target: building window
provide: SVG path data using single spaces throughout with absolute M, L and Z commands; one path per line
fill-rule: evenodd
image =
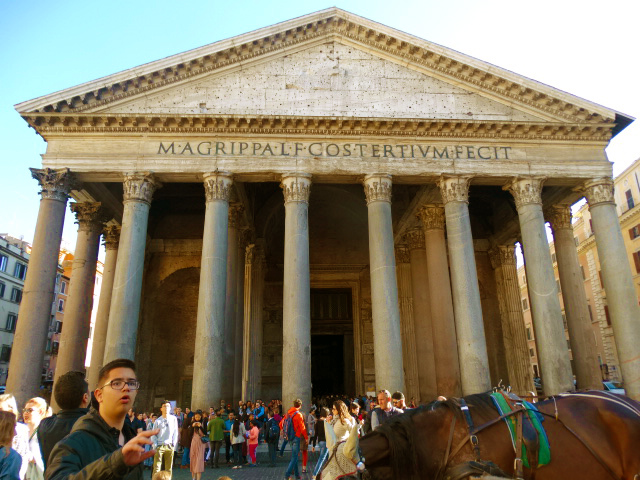
M 522 299 L 522 304 L 523 310 L 528 310 L 529 306 L 528 308 L 528 300 L 526 299 Z
M 59 342 L 53 341 L 55 342 L 52 342 L 51 350 L 51 354 L 53 355 L 57 355 L 58 353 L 59 346 Z
M 528 327 L 526 328 L 527 340 L 532 340 L 532 336 L 531 327 Z
M 67 283 L 63 281 L 62 280 L 60 287 L 60 294 L 66 294 L 66 287 Z
M 522 283 L 525 284 L 526 284 L 526 275 L 523 275 L 522 278 Z
M 20 303 L 22 298 L 22 290 L 19 289 L 14 287 L 12 290 L 11 297 L 11 301 L 16 303 Z
M 9 362 L 11 354 L 11 346 L 9 345 L 2 345 L 0 352 L 0 362 Z
M 555 251 L 553 254 L 552 252 L 552 263 L 557 263 L 557 259 Z
M 529 351 L 531 357 L 534 357 L 534 349 L 532 348 L 530 348 Z
M 583 280 L 586 280 L 586 275 L 584 269 L 585 268 L 581 265 L 580 264 L 580 268 Z
M 631 190 L 630 189 L 625 191 L 625 195 L 627 203 L 628 209 L 631 209 L 635 207 L 634 202 Z
M 28 267 L 24 264 L 17 262 L 15 265 L 14 272 L 14 276 L 19 279 L 21 280 L 25 280 L 27 268 Z
M 18 316 L 14 313 L 9 313 L 7 317 L 7 318 L 5 326 L 5 330 L 10 332 L 14 332 L 16 327 L 17 321 Z
M 633 257 L 635 265 L 636 271 L 638 273 L 640 273 L 640 251 L 638 251 L 633 253 Z
M 578 237 L 576 237 L 578 236 L 574 237 L 574 241 L 576 246 L 580 246 L 579 245 L 580 242 Z
M 5 284 L 2 282 L 0 282 L 0 298 L 3 298 L 4 296 L 5 288 Z
M 563 325 L 565 330 L 569 328 L 568 327 L 566 318 L 566 314 L 564 313 L 562 313 L 562 315 Z
M 560 282 L 557 278 L 556 281 L 557 289 L 558 293 L 561 293 L 561 289 Z
M 640 237 L 640 224 L 637 225 L 633 227 L 634 228 L 629 229 L 629 235 L 631 240 L 633 240 L 638 237 Z
M 608 307 L 606 304 L 604 307 L 604 311 L 607 324 L 607 326 L 611 326 L 611 321 Z
M 0 255 L 0 271 L 6 271 L 6 268 L 8 264 L 8 257 L 4 255 Z
M 598 271 L 599 280 L 601 288 L 602 289 L 604 289 L 603 279 L 602 276 L 601 271 Z
M 59 299 L 58 304 L 58 312 L 63 312 L 64 310 L 64 301 L 63 299 Z
M 590 304 L 588 304 L 588 310 L 591 322 L 593 322 L 593 316 L 592 309 Z
M 61 333 L 63 322 L 59 321 L 56 321 L 55 324 L 55 328 L 54 332 L 57 333 Z

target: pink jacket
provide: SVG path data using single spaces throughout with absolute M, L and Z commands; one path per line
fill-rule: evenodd
M 259 430 L 256 426 L 255 426 L 251 428 L 248 440 L 248 445 L 258 444 Z

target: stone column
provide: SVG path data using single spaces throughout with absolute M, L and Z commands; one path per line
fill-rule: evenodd
M 430 303 L 434 346 L 434 350 L 437 390 L 438 395 L 459 397 L 462 393 L 460 382 L 460 370 L 453 304 L 449 272 L 448 257 L 444 234 L 445 220 L 444 208 L 440 205 L 425 205 L 419 210 L 418 217 L 421 221 L 425 235 L 425 243 L 428 277 L 439 281 L 429 282 L 429 288 L 430 298 L 439 300 Z
M 602 379 L 597 354 L 597 349 L 589 314 L 587 300 L 571 223 L 571 205 L 558 205 L 552 207 L 545 212 L 547 219 L 550 223 L 553 233 L 563 300 L 569 333 L 570 343 L 574 361 L 577 387 L 581 389 L 602 389 Z
M 154 178 L 152 174 L 148 173 L 133 173 L 125 175 L 123 199 L 124 207 L 119 250 L 114 279 L 103 365 L 119 357 L 134 360 L 141 300 L 142 283 L 149 211 L 153 193 L 160 185 Z
M 98 374 L 103 365 L 106 338 L 107 334 L 109 315 L 116 264 L 118 252 L 118 246 L 120 234 L 120 226 L 115 225 L 111 225 L 104 228 L 103 235 L 106 253 L 100 295 L 100 299 L 97 312 L 93 338 L 91 362 L 87 375 L 87 380 L 91 391 L 97 386 L 98 378 Z
M 600 178 L 587 183 L 584 187 L 585 195 L 589 204 L 606 296 L 625 388 L 627 395 L 636 400 L 640 400 L 640 312 L 625 247 L 615 206 L 613 193 L 614 185 L 610 178 Z
M 264 277 L 266 272 L 265 265 L 264 251 L 261 245 L 257 243 L 246 246 L 245 263 L 244 302 L 244 329 L 242 395 L 243 400 L 250 400 L 254 401 L 261 396 L 261 369 L 262 347 L 263 311 L 264 301 Z
M 439 184 L 444 204 L 447 232 L 453 299 L 461 374 L 462 395 L 484 392 L 491 388 L 490 376 L 476 266 L 474 249 L 468 207 L 468 193 L 471 177 L 455 176 L 443 176 Z
M 422 402 L 429 402 L 438 396 L 435 365 L 434 346 L 431 312 L 431 303 L 429 291 L 430 279 L 428 275 L 427 258 L 425 247 L 425 237 L 423 229 L 419 227 L 408 231 L 404 238 L 410 250 L 410 263 L 414 321 L 416 340 L 417 355 L 420 360 L 418 364 L 418 374 L 420 390 L 420 398 Z
M 241 214 L 244 207 L 238 203 L 233 203 L 229 205 L 228 234 L 227 265 L 225 309 L 224 361 L 223 376 L 223 388 L 222 392 L 223 398 L 227 403 L 231 402 L 233 395 L 234 385 L 235 351 L 235 337 L 236 327 L 235 327 L 237 303 L 237 290 L 236 286 L 237 282 L 238 264 L 238 227 L 241 220 Z
M 294 399 L 300 398 L 305 406 L 309 407 L 311 399 L 310 305 L 309 227 L 308 222 L 308 205 L 311 183 L 311 175 L 303 173 L 291 173 L 283 176 L 281 184 L 284 193 L 285 211 L 284 277 L 283 290 L 283 363 L 282 404 L 288 407 Z
M 515 178 L 512 183 L 504 187 L 510 191 L 514 197 L 519 219 L 524 256 L 526 260 L 526 271 L 534 329 L 537 340 L 538 356 L 542 374 L 544 394 L 549 396 L 574 389 L 570 359 L 565 335 L 557 289 L 545 227 L 541 196 L 542 186 L 545 179 L 541 177 Z
M 217 172 L 204 174 L 204 181 L 206 204 L 198 303 L 197 320 L 192 392 L 192 405 L 194 409 L 204 409 L 214 405 L 219 405 L 224 390 L 223 379 L 223 370 L 229 367 L 224 361 L 225 321 L 225 303 L 227 278 L 228 228 L 229 200 L 233 177 L 227 172 Z
M 510 384 L 514 392 L 519 395 L 525 395 L 534 390 L 532 371 L 521 300 L 520 290 L 518 282 L 515 253 L 515 245 L 505 245 L 495 247 L 489 250 L 490 261 L 495 275 L 506 355 Z
M 23 291 L 21 306 L 12 348 L 11 362 L 6 387 L 16 398 L 18 405 L 22 406 L 30 398 L 38 394 L 41 382 L 44 354 L 51 315 L 58 264 L 58 254 L 60 246 L 67 200 L 74 181 L 69 169 L 30 169 L 33 178 L 37 180 L 41 187 L 41 198 L 28 269 Z
M 54 384 L 61 375 L 71 371 L 84 371 L 87 345 L 90 333 L 90 322 L 100 239 L 104 225 L 105 214 L 99 202 L 71 203 L 71 211 L 75 213 L 77 219 L 78 229 L 77 239 L 72 266 L 71 281 L 65 311 L 63 327 L 60 339 L 60 347 L 55 371 Z
M 235 331 L 234 341 L 235 345 L 234 370 L 234 386 L 233 401 L 232 405 L 237 405 L 238 401 L 242 399 L 242 376 L 244 349 L 244 289 L 245 267 L 245 251 L 248 235 L 248 229 L 243 229 L 238 236 L 237 261 L 236 283 L 235 286 L 236 290 Z
M 398 291 L 403 354 L 403 361 L 405 380 L 405 396 L 408 402 L 412 397 L 420 401 L 420 393 L 418 375 L 418 365 L 416 343 L 416 336 L 414 326 L 414 316 L 411 281 L 411 272 L 409 248 L 405 245 L 397 245 L 395 248 Z
M 374 338 L 374 355 L 376 390 L 386 389 L 392 392 L 404 390 L 404 383 L 401 334 L 397 284 L 395 272 L 396 268 L 395 262 L 391 207 L 392 180 L 390 174 L 367 174 L 364 179 L 364 187 L 368 210 L 368 221 L 371 283 L 372 318 Z

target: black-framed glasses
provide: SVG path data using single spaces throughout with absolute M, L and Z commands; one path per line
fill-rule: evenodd
M 131 380 L 115 379 L 110 382 L 100 387 L 100 389 L 105 388 L 103 387 L 110 386 L 114 390 L 123 390 L 125 383 L 129 388 L 131 390 L 135 390 L 139 389 L 140 385 L 140 381 L 136 380 Z

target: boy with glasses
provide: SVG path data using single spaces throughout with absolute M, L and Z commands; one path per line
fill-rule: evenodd
M 149 430 L 136 434 L 130 426 L 125 424 L 125 416 L 134 403 L 140 384 L 136 377 L 134 362 L 126 359 L 117 359 L 107 364 L 100 370 L 98 385 L 94 392 L 98 406 L 98 410 L 92 409 L 75 423 L 70 434 L 58 443 L 51 453 L 45 475 L 46 480 L 59 480 L 71 478 L 94 479 L 142 479 L 143 473 L 142 461 L 156 454 L 154 450 L 144 452 L 144 446 L 152 443 L 150 437 L 158 434 L 158 430 Z

